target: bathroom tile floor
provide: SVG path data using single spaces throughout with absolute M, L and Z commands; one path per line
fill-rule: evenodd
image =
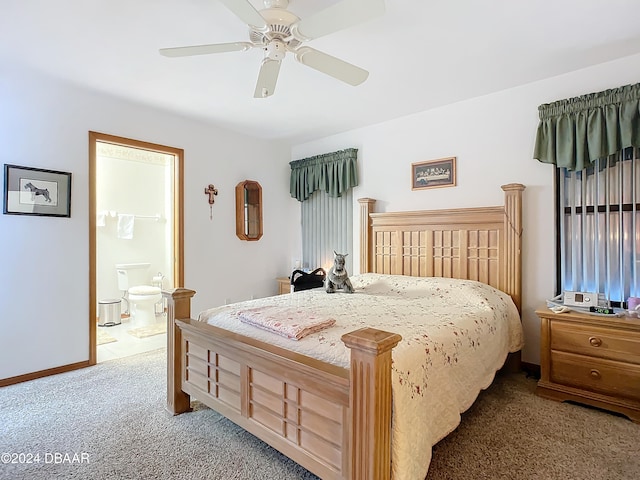
M 138 338 L 126 332 L 132 328 L 128 318 L 124 317 L 121 324 L 108 327 L 104 327 L 98 326 L 97 328 L 103 331 L 112 337 L 117 339 L 117 341 L 100 345 L 97 346 L 97 362 L 100 363 L 106 361 L 133 355 L 161 348 L 166 347 L 166 333 L 151 336 L 143 338 Z M 159 315 L 155 318 L 157 322 L 164 322 L 166 317 Z

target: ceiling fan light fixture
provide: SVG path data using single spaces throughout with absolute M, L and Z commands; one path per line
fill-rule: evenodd
M 252 43 L 259 45 L 268 45 L 269 42 L 275 39 L 280 40 L 287 44 L 291 48 L 296 48 L 301 43 L 293 37 L 289 26 L 301 21 L 297 16 L 281 7 L 262 9 L 260 12 L 270 29 L 266 32 L 256 29 L 250 28 L 250 39 Z
M 280 8 L 268 8 L 260 11 L 261 16 L 265 19 L 266 23 L 270 25 L 280 25 L 289 26 L 295 23 L 300 21 L 299 17 L 287 10 Z

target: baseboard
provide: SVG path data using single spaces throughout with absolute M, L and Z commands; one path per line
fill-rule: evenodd
M 3 379 L 0 379 L 0 387 L 11 385 L 44 377 L 88 367 L 90 365 L 89 361 L 85 361 L 79 362 L 73 364 L 65 365 L 53 368 L 16 376 Z

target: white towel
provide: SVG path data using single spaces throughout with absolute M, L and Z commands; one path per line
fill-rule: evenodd
M 99 212 L 97 215 L 96 226 L 98 227 L 102 227 L 106 226 L 106 217 L 107 213 L 105 212 Z
M 127 214 L 118 214 L 117 237 L 123 239 L 133 239 L 134 221 L 135 216 Z

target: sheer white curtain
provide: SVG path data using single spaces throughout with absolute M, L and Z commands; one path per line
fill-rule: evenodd
M 353 220 L 352 188 L 337 197 L 330 197 L 325 191 L 317 190 L 305 201 L 301 203 L 302 237 L 302 267 L 312 270 L 321 267 L 328 271 L 333 262 L 334 251 L 349 254 L 346 265 L 348 273 L 352 273 L 353 256 L 351 254 L 353 243 Z
M 597 161 L 589 167 L 576 171 L 558 168 L 558 188 L 559 278 L 561 290 L 595 292 L 602 294 L 611 302 L 624 302 L 630 296 L 640 296 L 639 278 L 640 274 L 640 168 L 639 148 L 627 148 L 618 154 Z

